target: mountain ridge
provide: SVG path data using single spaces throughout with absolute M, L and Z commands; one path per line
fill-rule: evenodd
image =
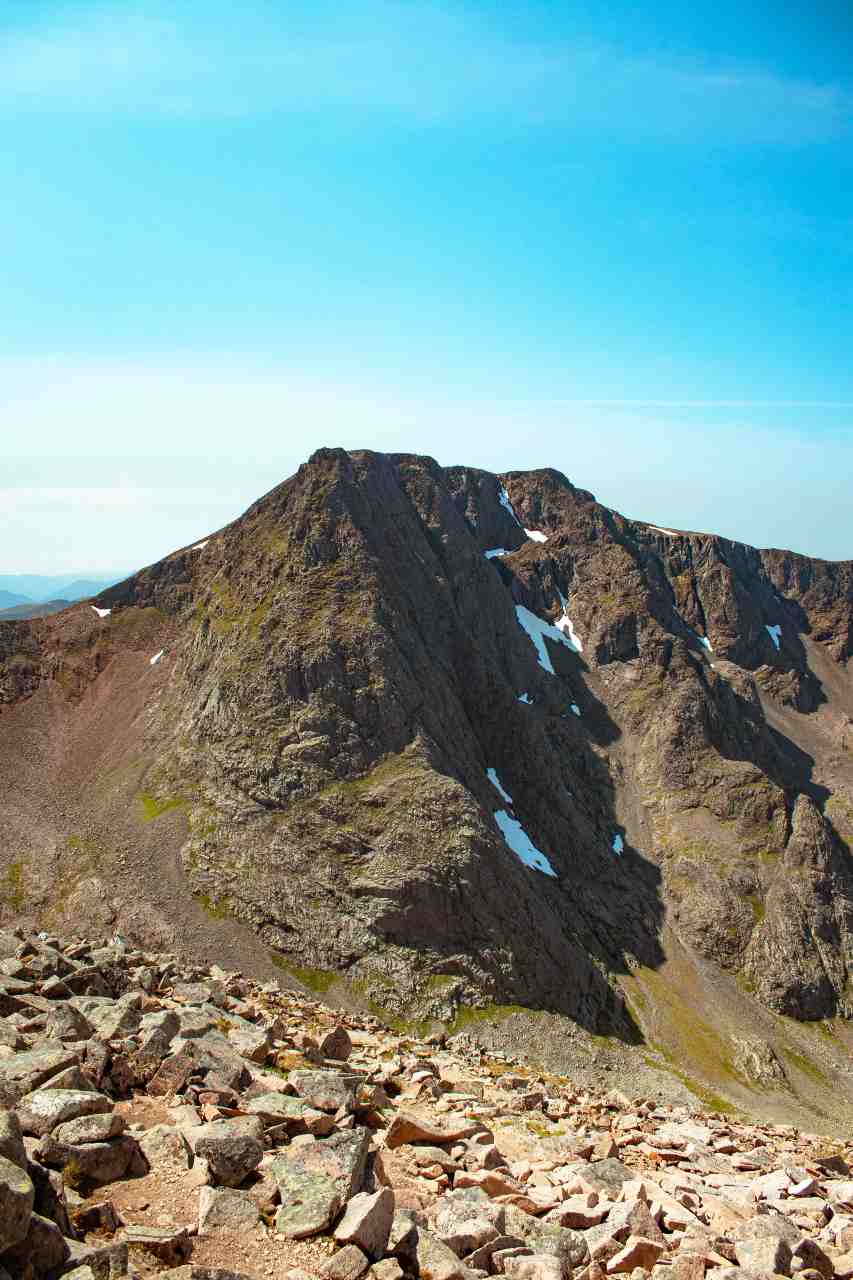
M 146 937 L 197 936 L 198 945 L 249 948 L 260 966 L 275 961 L 401 1017 L 451 1022 L 467 1009 L 540 1008 L 628 1045 L 653 1041 L 716 1086 L 748 1087 L 732 1066 L 739 1032 L 754 1022 L 767 1030 L 767 1046 L 788 1044 L 786 1019 L 831 1019 L 840 1052 L 845 1042 L 853 929 L 851 691 L 845 663 L 853 650 L 851 566 L 628 521 L 553 470 L 493 474 L 410 455 L 322 450 L 227 527 L 51 619 L 0 627 L 0 704 L 8 751 L 31 753 L 34 782 L 3 798 L 18 815 L 3 849 L 6 865 L 21 864 L 18 904 L 59 926 L 74 912 Z M 697 1029 L 691 1000 L 666 1001 L 662 974 L 709 1002 Z M 554 878 L 523 864 L 517 828 L 556 872 Z M 49 760 L 57 791 L 48 806 L 36 793 L 35 774 Z M 725 1048 L 698 1062 L 696 1045 L 714 1033 Z M 121 869 L 134 863 L 141 883 L 132 896 Z

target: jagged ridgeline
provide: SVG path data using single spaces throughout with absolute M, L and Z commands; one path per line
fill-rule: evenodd
M 853 923 L 853 688 L 847 666 L 853 645 L 852 567 L 627 520 L 553 470 L 492 474 L 416 456 L 322 450 L 232 524 L 100 594 L 48 618 L 0 624 L 0 789 L 4 816 L 0 873 L 3 917 L 57 929 L 109 930 L 264 974 L 283 968 L 306 985 L 404 1022 L 514 1021 L 537 1009 L 682 1063 L 717 1085 L 738 1088 L 747 1080 L 736 1049 L 742 1032 L 758 1037 L 800 1086 L 795 1056 L 805 1059 L 796 1022 L 822 1021 L 821 1052 L 844 1056 Z

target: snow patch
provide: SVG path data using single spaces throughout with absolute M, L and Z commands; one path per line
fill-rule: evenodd
M 511 554 L 511 552 L 504 548 L 494 548 L 496 549 L 486 550 L 484 554 L 486 559 L 492 559 L 498 557 L 502 557 Z
M 519 822 L 508 814 L 505 810 L 499 810 L 494 814 L 495 820 L 507 844 L 523 864 L 555 878 L 556 873 L 547 858 L 532 842 Z
M 713 648 L 707 636 L 697 636 L 700 643 L 709 652 L 713 652 Z
M 523 692 L 517 699 L 518 702 L 523 703 L 527 705 L 532 705 L 532 700 L 527 692 Z
M 575 652 L 580 653 L 583 651 L 582 643 L 574 629 L 572 621 L 564 614 L 561 618 L 557 620 L 556 626 L 566 638 L 566 642 Z
M 109 608 L 105 609 L 98 608 L 97 606 L 91 605 L 90 607 L 95 611 L 99 618 L 103 618 L 108 616 L 111 614 L 111 610 Z
M 504 789 L 494 768 L 488 768 L 486 771 L 487 778 L 507 803 L 512 805 L 513 801 L 511 795 Z
M 546 637 L 551 640 L 562 644 L 576 652 L 580 652 L 580 646 L 573 635 L 566 636 L 562 629 L 541 619 L 524 606 L 516 605 L 516 614 L 519 623 L 527 633 L 536 650 L 539 665 L 551 674 L 555 673 L 545 642 Z
M 623 838 L 620 834 L 616 833 L 613 837 L 611 844 L 612 851 L 617 856 L 621 856 L 624 850 L 624 842 Z
M 681 535 L 669 529 L 652 525 L 647 525 L 648 528 L 670 537 L 677 537 Z
M 781 635 L 781 625 L 777 624 L 773 625 L 766 625 L 765 628 L 769 635 L 777 651 L 780 649 Z
M 545 543 L 548 539 L 548 535 L 538 530 L 532 530 L 525 528 L 524 531 L 528 539 L 532 540 L 539 543 Z
M 576 716 L 579 717 L 581 716 L 581 711 L 577 703 L 572 703 L 570 707 L 571 712 Z
M 567 638 L 567 642 L 576 652 L 580 653 L 584 650 L 582 644 L 574 629 L 573 624 L 567 613 L 567 601 L 560 591 L 559 596 L 563 612 L 562 616 L 558 619 L 555 625 Z
M 499 500 L 501 504 L 508 512 L 519 526 L 522 527 L 515 512 L 505 487 L 501 485 L 499 488 Z
M 200 550 L 208 545 L 209 539 L 207 539 L 198 543 L 191 547 L 192 550 Z
M 164 651 L 162 648 L 161 650 L 149 659 L 149 665 L 156 665 L 161 659 L 163 657 Z

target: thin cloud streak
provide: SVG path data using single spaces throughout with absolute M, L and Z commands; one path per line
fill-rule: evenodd
M 207 120 L 248 117 L 279 112 L 319 114 L 328 109 L 384 114 L 407 124 L 435 127 L 491 118 L 503 129 L 545 127 L 681 139 L 714 136 L 724 141 L 794 145 L 828 140 L 845 133 L 853 117 L 853 96 L 848 85 L 813 83 L 777 75 L 761 65 L 709 65 L 668 55 L 638 56 L 614 45 L 515 41 L 471 13 L 376 2 L 338 6 L 331 21 L 301 22 L 283 40 L 280 27 L 269 28 L 262 9 L 248 2 L 225 38 L 214 13 L 199 23 L 174 8 L 150 7 L 144 14 L 117 6 L 94 6 L 83 21 L 46 23 L 8 32 L 0 47 L 0 111 L 114 113 L 163 119 Z

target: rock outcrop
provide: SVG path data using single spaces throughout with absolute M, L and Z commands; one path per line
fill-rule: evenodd
M 119 931 L 140 942 L 233 961 L 268 977 L 276 964 L 319 988 L 344 978 L 349 996 L 393 1016 L 449 1023 L 468 1005 L 544 1009 L 631 1044 L 650 1032 L 658 999 L 652 979 L 673 956 L 687 957 L 698 982 L 716 973 L 741 1003 L 806 1021 L 848 1016 L 853 902 L 853 762 L 847 749 L 853 697 L 846 665 L 853 642 L 852 567 L 626 520 L 552 470 L 495 475 L 412 456 L 322 450 L 233 524 L 58 616 L 0 625 L 0 797 L 5 813 L 0 891 L 6 918 Z M 647 974 L 646 1011 L 630 989 Z

